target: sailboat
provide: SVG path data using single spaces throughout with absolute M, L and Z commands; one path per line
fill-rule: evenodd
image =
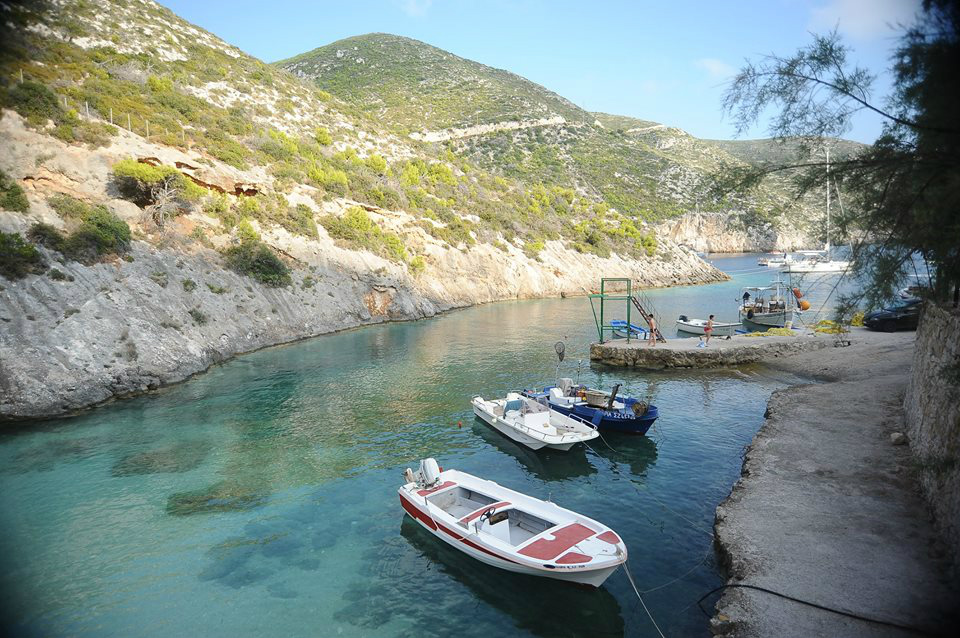
M 807 257 L 801 260 L 785 263 L 780 268 L 781 272 L 788 273 L 830 273 L 845 272 L 849 267 L 849 261 L 843 260 L 836 260 L 831 258 L 830 230 L 830 210 L 831 200 L 829 170 L 829 146 L 826 150 L 827 172 L 826 202 L 827 220 L 827 233 L 825 251 L 802 251 Z

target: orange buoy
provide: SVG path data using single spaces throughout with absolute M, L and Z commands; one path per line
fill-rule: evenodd
M 458 421 L 457 424 L 459 426 L 457 427 L 462 429 L 463 426 L 462 421 Z
M 805 311 L 810 309 L 811 305 L 809 301 L 803 300 L 799 302 L 799 306 L 802 311 Z
M 798 300 L 801 299 L 804 295 L 802 291 L 799 288 L 795 287 L 792 290 L 793 293 Z

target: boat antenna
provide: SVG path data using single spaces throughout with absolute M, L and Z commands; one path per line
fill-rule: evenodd
M 555 351 L 558 357 L 558 363 L 556 368 L 555 379 L 555 385 L 559 384 L 558 380 L 559 378 L 559 368 L 561 364 L 564 359 L 565 353 L 565 343 L 562 341 L 557 341 L 554 346 Z
M 580 380 L 582 363 L 582 359 L 580 359 L 579 361 L 578 359 L 577 378 L 577 384 L 579 387 L 580 383 Z

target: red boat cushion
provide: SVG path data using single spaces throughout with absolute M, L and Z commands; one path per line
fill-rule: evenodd
M 486 511 L 492 508 L 497 509 L 512 504 L 509 502 L 503 501 L 505 502 L 498 502 L 481 508 L 460 519 L 460 523 L 467 523 L 482 515 Z
M 607 531 L 602 534 L 598 535 L 597 538 L 611 544 L 615 545 L 619 543 L 620 539 L 615 533 L 611 531 Z
M 569 549 L 577 543 L 595 534 L 595 531 L 579 523 L 575 523 L 546 534 L 554 535 L 554 539 L 540 538 L 517 552 L 532 558 L 544 560 L 552 559 Z
M 425 496 L 433 493 L 456 485 L 456 483 L 451 481 L 446 481 L 438 486 L 430 489 L 418 490 L 417 494 L 421 496 Z
M 571 551 L 559 558 L 555 563 L 562 564 L 575 564 L 588 562 L 592 559 L 590 556 L 584 555 L 577 552 Z

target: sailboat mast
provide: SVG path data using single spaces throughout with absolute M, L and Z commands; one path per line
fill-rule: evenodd
M 826 249 L 827 258 L 829 258 L 831 249 L 830 242 L 830 206 L 831 202 L 830 183 L 830 167 L 829 146 L 826 146 L 826 171 L 827 175 L 826 184 L 826 191 L 827 197 L 826 204 L 827 216 L 826 239 Z

